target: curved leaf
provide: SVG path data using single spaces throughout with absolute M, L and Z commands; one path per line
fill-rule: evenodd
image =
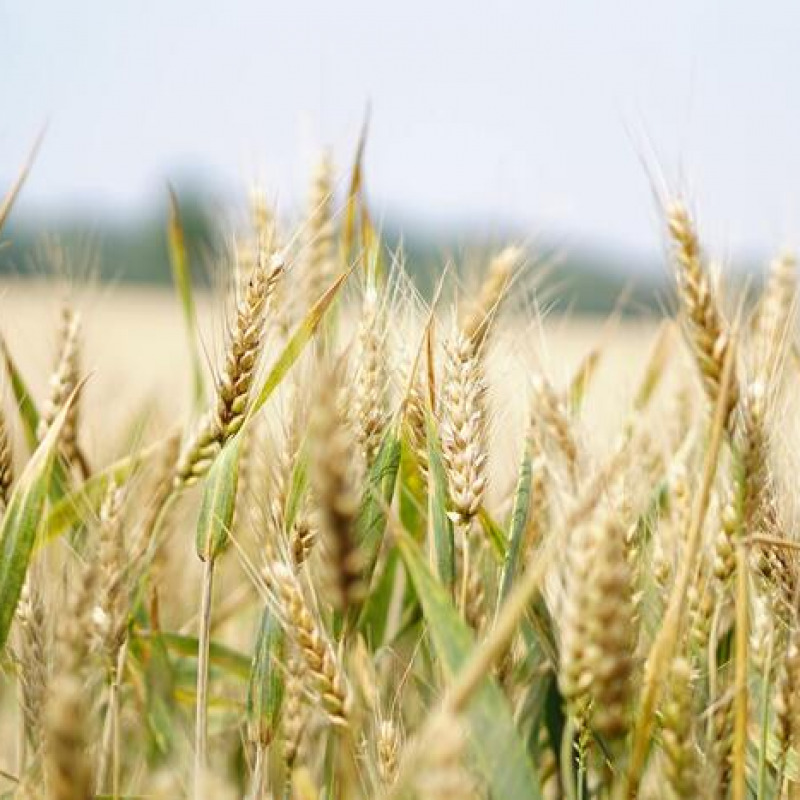
M 239 474 L 239 460 L 242 438 L 241 431 L 230 439 L 214 462 L 207 476 L 198 521 L 196 545 L 198 555 L 202 561 L 213 561 L 222 551 L 227 543 L 234 516 Z
M 154 444 L 137 453 L 122 458 L 92 476 L 74 491 L 64 496 L 50 508 L 45 527 L 45 539 L 49 541 L 63 534 L 83 520 L 97 515 L 111 483 L 120 484 L 128 480 L 134 471 L 169 443 L 169 439 Z
M 400 461 L 401 445 L 394 431 L 390 429 L 385 436 L 375 460 L 370 469 L 366 485 L 363 492 L 356 524 L 357 537 L 365 560 L 365 574 L 370 578 L 386 527 L 386 506 L 391 504 L 396 484 Z
M 431 415 L 426 413 L 426 435 L 430 477 L 430 486 L 428 495 L 429 515 L 429 523 L 431 527 L 433 554 L 439 578 L 448 591 L 452 592 L 455 585 L 455 552 L 453 524 L 448 514 L 448 484 L 437 433 Z
M 268 373 L 260 390 L 248 413 L 248 418 L 256 414 L 264 405 L 288 372 L 313 336 L 340 289 L 351 273 L 352 268 L 338 277 L 337 279 L 316 302 L 290 339 Z
M 519 560 L 528 520 L 531 497 L 531 490 L 532 474 L 530 453 L 526 449 L 522 461 L 514 499 L 509 536 L 509 543 L 504 564 L 498 598 L 498 609 L 509 593 L 519 565 Z
M 249 678 L 247 700 L 247 720 L 251 730 L 257 731 L 259 740 L 267 743 L 272 740 L 279 722 L 284 693 L 284 678 L 280 667 L 285 647 L 285 633 L 276 616 L 266 607 L 263 613 Z
M 247 656 L 222 644 L 212 641 L 209 647 L 209 662 L 215 667 L 234 677 L 246 680 L 250 674 L 251 663 Z M 156 634 L 146 631 L 138 631 L 133 635 L 136 640 L 149 646 L 156 636 L 168 651 L 183 658 L 197 660 L 198 644 L 197 637 L 169 632 L 163 632 Z
M 67 414 L 79 391 L 80 385 L 72 394 L 50 427 L 46 435 L 27 464 L 12 493 L 0 529 L 0 651 L 4 648 L 27 572 L 37 535 L 42 523 L 45 505 L 50 488 L 59 439 Z

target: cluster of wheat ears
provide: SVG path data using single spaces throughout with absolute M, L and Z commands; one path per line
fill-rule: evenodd
M 521 249 L 509 246 L 489 260 L 479 290 L 467 291 L 448 273 L 427 305 L 414 295 L 398 255 L 387 253 L 366 212 L 359 163 L 339 208 L 330 161 L 322 158 L 314 174 L 308 212 L 293 231 L 279 222 L 262 195 L 255 194 L 247 221 L 232 239 L 225 337 L 206 374 L 179 209 L 171 206 L 169 246 L 193 364 L 193 412 L 148 439 L 128 435 L 117 460 L 101 465 L 82 446 L 88 426 L 103 426 L 102 413 L 80 413 L 85 369 L 80 314 L 66 303 L 46 397 L 28 393 L 24 363 L 3 343 L 4 400 L 0 420 L 0 629 L 5 797 L 86 800 L 90 798 L 403 798 L 778 797 L 791 795 L 800 780 L 800 618 L 791 486 L 775 464 L 781 407 L 799 384 L 794 340 L 795 264 L 790 255 L 776 258 L 760 291 L 732 304 L 711 270 L 686 204 L 664 202 L 665 229 L 677 298 L 677 320 L 664 320 L 641 375 L 631 375 L 630 408 L 604 453 L 587 448 L 583 406 L 599 352 L 593 351 L 565 386 L 543 371 L 512 376 L 528 410 L 511 449 L 493 445 L 491 367 L 499 326 L 528 262 Z M 514 460 L 514 478 L 499 486 L 490 461 Z M 678 381 L 662 379 L 679 358 Z M 0 211 L 4 222 L 19 184 Z

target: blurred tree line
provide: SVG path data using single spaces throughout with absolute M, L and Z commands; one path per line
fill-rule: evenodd
M 72 257 L 78 277 L 142 284 L 167 284 L 172 280 L 167 248 L 167 211 L 165 206 L 137 219 L 90 219 L 89 214 L 55 219 L 13 214 L 0 245 L 0 276 L 44 276 L 48 274 L 47 242 L 57 241 Z M 559 307 L 582 313 L 607 314 L 625 296 L 621 309 L 626 314 L 659 313 L 662 293 L 653 269 L 642 269 L 617 256 L 601 252 L 549 250 L 538 242 L 532 248 L 535 262 L 542 258 L 542 275 L 531 280 L 544 304 L 558 299 Z M 445 261 L 481 263 L 494 248 L 523 237 L 512 234 L 479 240 L 466 229 L 423 229 L 413 224 L 398 224 L 384 223 L 383 232 L 387 247 L 393 251 L 402 243 L 407 270 L 424 296 L 429 296 Z M 224 245 L 217 214 L 208 195 L 201 192 L 180 193 L 180 210 L 196 284 L 209 284 L 213 261 Z

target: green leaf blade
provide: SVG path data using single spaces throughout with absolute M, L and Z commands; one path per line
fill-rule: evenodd
M 263 613 L 248 683 L 247 706 L 247 714 L 248 724 L 252 730 L 257 732 L 257 737 L 262 743 L 267 744 L 272 741 L 278 726 L 282 707 L 285 687 L 284 677 L 280 666 L 283 661 L 285 648 L 285 632 L 276 616 L 266 607 Z
M 198 521 L 196 545 L 198 555 L 202 561 L 213 561 L 224 549 L 227 543 L 234 516 L 239 474 L 239 459 L 241 450 L 242 436 L 241 430 L 225 446 L 214 462 L 207 476 Z
M 444 586 L 452 593 L 455 586 L 455 552 L 453 523 L 448 514 L 448 482 L 438 438 L 433 420 L 430 415 L 426 415 L 426 433 L 430 478 L 430 486 L 428 500 L 434 558 L 439 578 Z
M 488 783 L 492 796 L 506 800 L 538 800 L 541 796 L 538 780 L 527 750 L 516 729 L 506 698 L 493 679 L 487 678 L 476 692 L 466 711 L 466 716 L 469 722 L 471 747 L 476 766 Z M 453 606 L 444 588 L 431 574 L 417 545 L 405 531 L 397 531 L 397 541 L 401 556 L 421 602 L 430 635 L 437 653 L 447 673 L 453 678 L 465 664 L 474 647 L 472 634 Z
M 514 498 L 509 536 L 509 543 L 503 568 L 500 589 L 498 596 L 498 608 L 504 602 L 511 590 L 514 578 L 518 570 L 523 541 L 527 527 L 531 499 L 532 467 L 530 455 L 526 450 L 523 456 Z
M 78 387 L 58 415 L 26 466 L 12 494 L 0 527 L 0 651 L 5 646 L 24 582 L 38 533 L 43 521 L 45 505 L 49 494 L 60 434 L 70 407 L 77 397 Z

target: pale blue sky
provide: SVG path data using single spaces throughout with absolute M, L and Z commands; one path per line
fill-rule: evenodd
M 185 0 L 17 0 L 0 0 L 0 181 L 9 181 L 43 120 L 51 121 L 46 141 L 23 205 L 81 206 L 122 211 L 144 206 L 160 190 L 162 178 L 197 168 L 225 186 L 239 187 L 258 174 L 288 207 L 302 196 L 309 157 L 319 145 L 332 145 L 342 167 L 346 166 L 368 100 L 372 105 L 372 130 L 368 153 L 368 182 L 375 204 L 426 219 L 510 219 L 536 230 L 554 230 L 576 244 L 597 240 L 622 247 L 656 249 L 661 239 L 641 153 L 676 185 L 689 186 L 709 239 L 721 249 L 768 249 L 800 239 L 800 3 L 678 0 L 651 2 L 405 0 L 401 3 L 319 0 L 192 2 Z

